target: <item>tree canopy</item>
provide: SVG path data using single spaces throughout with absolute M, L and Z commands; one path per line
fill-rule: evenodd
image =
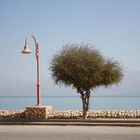
M 74 44 L 70 45 L 66 45 L 59 53 L 55 55 L 51 63 L 51 66 L 52 76 L 56 83 L 57 84 L 68 86 L 72 86 L 77 89 L 78 88 L 83 89 L 81 90 L 86 90 L 98 87 L 99 86 L 109 86 L 113 84 L 118 84 L 121 80 L 123 75 L 122 70 L 118 62 L 111 59 L 107 59 L 97 50 L 87 45 L 81 44 L 80 43 L 79 48 L 77 44 Z

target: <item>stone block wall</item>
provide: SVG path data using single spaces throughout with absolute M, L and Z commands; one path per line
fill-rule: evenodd
M 47 118 L 47 114 L 49 114 L 49 113 L 52 109 L 52 107 L 50 106 L 34 106 L 32 107 L 26 107 L 25 114 L 25 118 L 28 119 L 46 119 Z
M 82 111 L 77 110 L 73 110 L 59 111 L 53 110 L 51 106 L 42 106 L 40 107 L 35 106 L 31 107 L 27 107 L 26 110 L 0 110 L 0 119 L 39 119 L 37 120 L 42 119 L 81 119 L 82 117 Z M 107 119 L 112 118 L 112 119 L 116 118 L 121 119 L 140 119 L 140 110 L 91 110 L 87 112 L 87 118 L 90 119 L 102 118 Z
M 106 119 L 111 118 L 118 118 L 122 119 L 120 118 L 126 119 L 130 118 L 134 119 L 135 118 L 139 118 L 140 120 L 140 110 L 92 110 L 90 111 L 87 112 L 87 117 L 88 119 L 103 118 L 105 119 L 108 118 Z M 82 111 L 76 110 L 78 111 L 74 110 L 68 110 L 66 111 L 52 111 L 48 114 L 47 118 L 50 119 L 77 119 L 82 118 L 82 113 L 83 115 Z
M 0 110 L 0 119 L 21 119 L 25 118 L 25 114 L 24 110 Z

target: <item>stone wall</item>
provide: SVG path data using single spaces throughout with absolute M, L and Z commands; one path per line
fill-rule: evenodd
M 51 112 L 52 112 L 52 107 L 50 106 L 34 106 L 32 107 L 26 107 L 25 114 L 25 118 L 28 119 L 46 119 L 48 114 Z
M 140 118 L 140 110 L 95 110 L 91 111 L 88 111 L 87 113 L 87 117 L 88 119 L 103 118 Z M 53 111 L 48 114 L 47 118 L 52 119 L 77 119 L 82 118 L 82 111 L 78 111 L 78 110 L 76 111 L 70 110 L 68 111 Z
M 0 119 L 78 119 L 82 118 L 82 111 L 76 110 L 57 111 L 54 110 L 50 107 L 27 107 L 25 111 L 23 110 L 0 110 Z M 88 119 L 103 118 L 126 118 L 124 119 L 131 118 L 139 118 L 140 120 L 140 110 L 92 110 L 94 111 L 90 110 L 92 111 L 88 111 L 87 116 Z
M 21 118 L 19 119 L 25 118 L 25 114 L 24 110 L 0 110 L 0 119 L 18 119 Z

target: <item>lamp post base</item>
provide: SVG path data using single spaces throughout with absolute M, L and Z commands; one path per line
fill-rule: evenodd
M 47 117 L 48 112 L 52 111 L 53 110 L 52 106 L 33 106 L 29 107 L 26 107 L 25 116 L 26 119 L 46 119 Z

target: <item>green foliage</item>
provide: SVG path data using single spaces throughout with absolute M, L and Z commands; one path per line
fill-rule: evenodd
M 55 83 L 60 85 L 71 86 L 76 89 L 80 94 L 80 92 L 89 91 L 94 88 L 101 86 L 103 86 L 107 87 L 113 84 L 118 84 L 121 80 L 123 76 L 123 71 L 118 62 L 111 59 L 108 59 L 103 56 L 99 51 L 92 47 L 91 47 L 87 44 L 72 44 L 70 45 L 65 45 L 63 49 L 57 54 L 54 57 L 51 63 L 51 64 L 50 68 L 52 72 L 52 76 L 55 81 Z

